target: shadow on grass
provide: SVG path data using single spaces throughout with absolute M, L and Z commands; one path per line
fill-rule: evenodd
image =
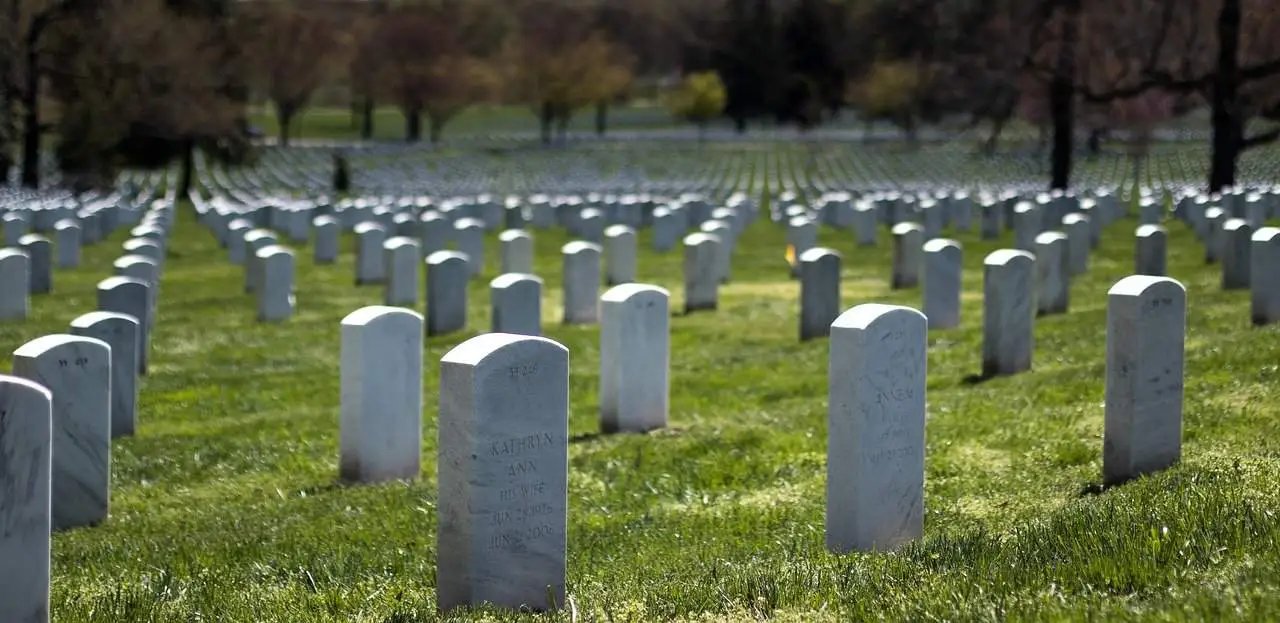
M 1078 498 L 1083 498 L 1097 496 L 1101 495 L 1121 483 L 1090 482 L 1085 484 L 1080 490 L 1077 495 Z
M 985 372 L 980 374 L 971 374 L 966 376 L 961 380 L 962 384 L 972 386 L 982 384 L 1001 376 L 995 373 Z

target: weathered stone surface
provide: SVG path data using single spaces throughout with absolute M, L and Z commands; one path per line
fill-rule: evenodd
M 387 238 L 387 230 L 380 224 L 371 221 L 367 221 L 357 225 L 354 230 L 357 250 L 355 284 L 360 285 L 382 283 L 385 279 L 385 266 L 383 246 Z
M 595 324 L 599 317 L 598 302 L 600 283 L 600 271 L 601 247 L 593 243 L 582 241 L 574 241 L 562 246 L 563 268 L 563 321 L 567 324 Z
M 423 317 L 413 311 L 396 307 L 372 306 L 356 310 L 343 319 L 341 325 L 341 399 L 340 476 L 343 480 L 366 483 L 416 478 L 420 471 L 423 398 Z
M 111 380 L 111 438 L 132 436 L 136 430 L 138 387 L 138 354 L 141 323 L 135 316 L 115 312 L 94 311 L 77 317 L 70 323 L 70 331 L 73 335 L 97 339 L 110 346 Z
M 505 230 L 499 236 L 501 255 L 501 268 L 503 273 L 533 274 L 534 244 L 532 236 L 524 230 Z
M 1166 243 L 1167 237 L 1165 229 L 1158 225 L 1146 224 L 1138 227 L 1135 234 L 1135 275 L 1163 276 L 1167 273 L 1166 262 Z
M 1103 463 L 1104 483 L 1113 484 L 1170 466 L 1180 459 L 1183 395 L 1184 344 L 1186 321 L 1186 289 L 1174 279 L 1148 276 L 1131 276 L 1120 281 L 1109 291 L 1108 300 L 1106 403 Z
M 52 396 L 53 439 L 52 444 L 52 526 L 56 530 L 97 524 L 107 519 L 110 495 L 111 375 L 109 346 L 100 340 L 69 335 L 47 335 L 24 344 L 13 353 L 13 375 L 30 380 L 48 389 Z
M 923 228 L 919 224 L 907 222 L 896 225 L 891 229 L 894 242 L 891 284 L 891 289 L 902 289 L 916 287 L 919 283 L 923 252 L 924 234 Z
M 30 257 L 24 250 L 13 248 L 0 249 L 0 320 L 17 320 L 27 318 L 30 306 Z
M 1034 347 L 1035 287 L 1036 257 L 1022 250 L 1002 249 L 989 254 L 984 261 L 984 313 L 983 376 L 1012 374 L 1030 369 Z
M 150 304 L 151 294 L 151 286 L 143 280 L 131 277 L 115 276 L 99 282 L 97 286 L 97 302 L 99 310 L 124 314 L 139 319 L 138 374 L 146 374 L 148 369 L 151 330 L 154 322 L 153 310 Z
M 51 292 L 53 287 L 53 269 L 52 246 L 49 240 L 38 234 L 28 234 L 21 237 L 18 243 L 30 259 L 29 290 L 30 294 L 42 294 Z
M 384 242 L 384 259 L 387 277 L 384 295 L 384 303 L 389 306 L 415 306 L 418 300 L 419 268 L 422 258 L 418 242 L 410 237 L 398 236 Z
M 52 414 L 52 396 L 47 389 L 26 379 L 0 374 L 0 515 L 0 621 L 19 623 L 49 623 L 50 573 Z
M 923 249 L 925 273 L 923 293 L 923 310 L 930 329 L 954 328 L 960 325 L 963 265 L 962 264 L 962 248 L 959 242 L 948 239 L 936 238 L 925 243 Z
M 484 241 L 484 222 L 474 218 L 462 218 L 454 223 L 454 237 L 458 250 L 465 254 L 468 264 L 469 275 L 478 275 L 483 273 L 485 264 Z
M 1069 307 L 1070 282 L 1067 263 L 1067 238 L 1065 234 L 1056 231 L 1040 233 L 1035 239 L 1035 262 L 1038 274 L 1037 283 L 1037 311 L 1043 315 L 1066 313 Z
M 515 273 L 506 273 L 492 280 L 490 284 L 492 321 L 491 330 L 496 333 L 506 333 L 536 336 L 541 335 L 541 304 L 542 280 L 534 275 Z
M 81 257 L 82 229 L 76 220 L 64 219 L 55 223 L 55 243 L 57 255 L 57 264 L 59 268 L 71 268 L 79 266 Z
M 642 432 L 665 427 L 667 423 L 669 399 L 669 294 L 665 289 L 651 285 L 632 283 L 613 287 L 601 298 L 602 316 L 600 340 L 600 408 L 601 428 L 604 433 L 625 432 Z
M 565 596 L 567 515 L 568 349 L 544 338 L 493 333 L 472 338 L 450 351 L 441 361 L 438 455 L 437 597 L 440 610 L 485 603 L 512 609 L 547 610 L 563 606 Z
M 1262 227 L 1252 235 L 1251 264 L 1251 296 L 1252 320 L 1255 325 L 1264 325 L 1280 321 L 1280 278 L 1276 278 L 1280 273 L 1280 228 L 1272 227 Z
M 1041 233 L 1041 208 L 1032 202 L 1019 202 L 1014 206 L 1012 223 L 1015 236 L 1015 249 L 1030 251 L 1035 251 L 1035 237 Z
M 1062 220 L 1062 225 L 1064 232 L 1067 236 L 1067 258 L 1068 274 L 1072 277 L 1081 275 L 1087 272 L 1089 263 L 1089 257 L 1091 249 L 1091 229 L 1090 218 L 1082 213 L 1074 212 L 1066 215 Z
M 312 221 L 315 234 L 315 239 L 313 251 L 313 261 L 317 264 L 330 264 L 336 262 L 340 248 L 340 225 L 337 220 L 329 216 L 319 216 Z
M 1221 236 L 1222 264 L 1222 289 L 1241 289 L 1250 287 L 1250 279 L 1252 239 L 1253 229 L 1246 220 L 1236 218 L 1232 218 L 1223 223 Z
M 427 257 L 426 292 L 426 335 L 440 335 L 461 330 L 466 327 L 467 310 L 467 289 L 470 276 L 470 269 L 466 255 L 455 251 L 438 251 Z
M 801 341 L 829 335 L 832 322 L 840 315 L 841 307 L 840 284 L 841 256 L 833 250 L 815 246 L 799 256 L 801 289 L 800 302 L 799 332 Z
M 683 243 L 685 248 L 683 265 L 685 309 L 686 313 L 698 310 L 713 310 L 717 308 L 719 282 L 716 263 L 719 252 L 720 239 L 712 234 L 696 233 L 685 237 Z
M 262 322 L 276 322 L 286 320 L 293 315 L 295 304 L 294 286 L 296 262 L 293 251 L 279 245 L 270 245 L 257 251 L 255 263 L 259 272 L 257 298 L 257 319 Z
M 919 312 L 910 308 L 873 304 L 859 305 L 841 315 L 832 326 L 829 364 L 826 537 L 827 548 L 835 553 L 890 550 L 923 536 L 927 319 Z
M 606 283 L 611 286 L 635 282 L 637 269 L 636 265 L 637 245 L 635 230 L 625 225 L 612 225 L 604 230 L 604 249 L 606 269 Z

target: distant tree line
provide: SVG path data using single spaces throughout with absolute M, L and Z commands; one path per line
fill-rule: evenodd
M 41 150 L 49 143 L 64 174 L 72 183 L 102 184 L 123 167 L 182 163 L 186 186 L 196 150 L 226 162 L 252 158 L 247 120 L 249 104 L 266 101 L 275 112 L 281 144 L 293 138 L 299 117 L 322 91 L 347 93 L 354 123 L 364 138 L 373 138 L 376 107 L 392 105 L 404 115 L 404 139 L 440 141 L 450 122 L 471 105 L 502 102 L 527 107 L 546 144 L 563 140 L 574 114 L 592 114 L 597 133 L 607 132 L 611 107 L 639 96 L 662 98 L 675 116 L 703 128 L 722 115 L 741 133 L 760 125 L 818 126 L 842 115 L 894 124 L 909 142 L 927 125 L 985 130 L 981 149 L 994 152 L 1006 127 L 1017 119 L 1039 128 L 1050 157 L 1052 187 L 1068 187 L 1078 142 L 1095 151 L 1116 130 L 1142 141 L 1160 124 L 1195 110 L 1208 110 L 1213 133 L 1209 189 L 1232 185 L 1241 153 L 1280 138 L 1280 132 L 1255 121 L 1280 120 L 1280 14 L 1269 0 L 542 0 L 273 0 L 5 0 L 0 25 L 0 177 L 18 166 L 23 185 L 38 186 Z

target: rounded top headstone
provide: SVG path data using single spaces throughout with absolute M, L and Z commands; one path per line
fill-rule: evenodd
M 503 242 L 513 241 L 511 240 L 530 238 L 530 236 L 526 231 L 519 229 L 509 229 L 502 231 L 499 235 L 499 240 Z
M 580 240 L 578 241 L 572 241 L 564 245 L 561 250 L 563 254 L 570 255 L 574 255 L 582 253 L 594 253 L 599 254 L 602 248 L 597 244 Z
M 568 349 L 559 343 L 547 338 L 503 333 L 488 333 L 471 338 L 455 347 L 443 356 L 440 362 L 474 366 L 495 355 L 512 348 L 533 348 L 556 351 L 567 357 Z
M 621 236 L 635 233 L 634 229 L 626 225 L 616 224 L 608 227 L 604 230 L 604 236 L 612 238 L 613 237 Z
M 535 275 L 523 273 L 504 273 L 491 280 L 490 286 L 496 288 L 502 288 L 509 287 L 518 283 L 527 282 L 536 282 L 541 284 L 543 280 Z
M 961 244 L 957 241 L 951 239 L 941 238 L 933 238 L 923 244 L 923 251 L 927 253 L 943 251 L 949 249 L 961 250 Z
M 910 307 L 873 303 L 858 305 L 844 312 L 831 324 L 832 328 L 846 328 L 863 330 L 881 321 L 897 319 L 906 319 L 916 321 L 923 324 L 927 324 L 927 319 L 923 313 Z
M 453 262 L 461 262 L 466 263 L 470 260 L 466 254 L 458 251 L 448 250 L 440 250 L 432 253 L 426 257 L 425 262 L 430 265 L 441 265 Z
M 1068 237 L 1065 233 L 1056 231 L 1046 231 L 1037 235 L 1034 240 L 1036 244 L 1048 245 L 1066 241 Z
M 419 246 L 418 241 L 406 236 L 397 236 L 386 240 L 383 244 L 384 250 L 397 250 L 403 248 L 415 248 Z
M 1137 237 L 1149 237 L 1155 235 L 1164 235 L 1166 230 L 1160 226 L 1152 224 L 1144 224 L 1137 228 L 1135 233 Z
M 48 353 L 65 347 L 77 345 L 84 345 L 94 348 L 99 348 L 105 352 L 109 352 L 110 348 L 108 344 L 98 339 L 67 334 L 50 334 L 32 340 L 24 344 L 13 352 L 14 358 L 38 358 Z
M 353 230 L 355 234 L 359 235 L 374 232 L 381 232 L 385 233 L 385 228 L 379 223 L 372 221 L 363 221 L 355 226 Z
M 25 250 L 17 248 L 0 248 L 0 260 L 7 259 L 13 257 L 21 257 L 28 260 L 30 259 L 30 255 Z
M 637 296 L 660 296 L 664 298 L 669 298 L 669 291 L 656 285 L 637 283 L 628 283 L 612 287 L 603 294 L 601 300 L 607 302 L 623 302 Z
M 88 329 L 100 323 L 107 322 L 128 322 L 134 324 L 139 324 L 139 320 L 133 315 L 115 312 L 103 311 L 94 311 L 80 315 L 71 321 L 70 327 L 74 329 Z
M 350 313 L 341 321 L 341 325 L 348 326 L 365 326 L 389 318 L 415 318 L 420 324 L 423 320 L 423 316 L 412 310 L 406 308 L 374 305 L 361 308 Z
M 719 243 L 720 239 L 718 235 L 701 232 L 686 235 L 683 239 L 684 246 L 690 246 L 694 247 L 709 243 Z
M 1274 227 L 1261 227 L 1253 233 L 1252 240 L 1260 242 L 1270 242 L 1279 238 L 1280 238 L 1280 228 Z
M 1168 277 L 1141 275 L 1133 275 L 1122 279 L 1110 288 L 1107 295 L 1140 296 L 1155 288 L 1166 289 L 1171 292 L 1178 292 L 1185 297 L 1185 287 L 1178 281 Z
M 799 257 L 799 262 L 818 262 L 830 257 L 838 259 L 841 257 L 838 252 L 829 248 L 819 247 L 813 247 L 802 252 Z
M 913 232 L 923 232 L 924 228 L 920 224 L 912 222 L 902 222 L 893 226 L 891 233 L 895 235 L 902 235 Z
M 1034 255 L 1026 251 L 1014 249 L 1000 249 L 989 254 L 984 260 L 984 265 L 1007 265 L 1018 262 L 1029 262 L 1033 263 L 1035 259 Z

